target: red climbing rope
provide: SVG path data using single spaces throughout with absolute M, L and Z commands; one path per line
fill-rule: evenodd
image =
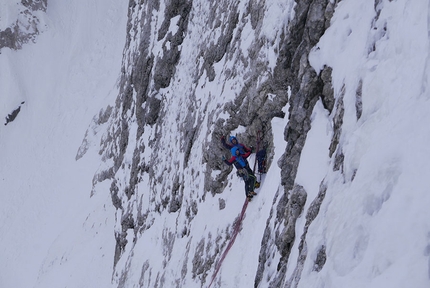
M 232 237 L 220 259 L 215 268 L 215 270 L 208 288 L 210 288 L 218 273 L 222 264 L 222 263 L 226 257 L 231 247 L 232 247 L 239 232 L 244 218 L 246 209 L 248 205 L 248 201 L 246 198 L 241 212 L 238 216 L 235 221 Z

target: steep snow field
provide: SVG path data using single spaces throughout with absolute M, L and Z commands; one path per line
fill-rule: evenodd
M 345 158 L 343 169 L 345 175 L 329 172 L 325 180 L 329 188 L 320 213 L 309 231 L 308 242 L 309 257 L 316 259 L 312 253 L 320 244 L 327 245 L 327 264 L 320 273 L 312 272 L 312 260 L 305 266 L 300 287 L 428 287 L 430 283 L 430 209 L 430 198 L 428 180 L 429 173 L 430 137 L 428 126 L 430 119 L 429 61 L 430 49 L 429 42 L 430 4 L 426 1 L 383 1 L 375 10 L 382 9 L 377 19 L 370 1 L 341 1 L 332 20 L 332 26 L 328 29 L 310 58 L 312 64 L 317 70 L 325 63 L 333 68 L 333 80 L 335 92 L 340 93 L 344 84 L 346 88 L 344 100 L 345 114 L 340 142 Z M 362 80 L 362 114 L 358 121 L 355 109 L 357 85 Z M 298 182 L 306 182 L 306 171 L 302 170 Z M 311 151 L 305 150 L 304 159 Z
M 18 51 L 2 50 L 0 56 L 0 115 L 5 116 L 25 101 L 17 118 L 6 126 L 0 125 L 0 271 L 0 287 L 64 287 L 68 285 L 76 287 L 106 287 L 110 284 L 113 262 L 114 239 L 111 225 L 114 215 L 109 194 L 101 195 L 90 199 L 91 182 L 98 163 L 89 158 L 76 162 L 75 157 L 86 130 L 92 118 L 105 104 L 114 101 L 117 94 L 116 82 L 119 74 L 125 40 L 125 31 L 127 15 L 127 6 L 119 1 L 49 1 L 47 13 L 41 21 L 47 25 L 47 31 L 39 36 L 36 44 L 28 44 Z
M 333 82 L 336 98 L 343 97 L 345 112 L 339 146 L 345 156 L 342 172 L 333 170 L 333 160 L 327 155 L 332 135 L 333 118 L 319 102 L 314 110 L 312 126 L 301 159 L 296 182 L 309 192 L 305 209 L 298 221 L 295 241 L 286 276 L 291 277 L 298 262 L 298 245 L 306 221 L 305 216 L 323 181 L 327 187 L 327 193 L 319 214 L 307 231 L 307 257 L 298 287 L 402 288 L 407 287 L 424 288 L 430 286 L 430 195 L 429 190 L 430 120 L 429 3 L 423 0 L 381 1 L 376 9 L 382 9 L 376 19 L 374 1 L 343 0 L 339 3 L 330 27 L 310 56 L 311 65 L 318 71 L 325 65 L 333 66 Z M 103 108 L 115 101 L 125 39 L 128 3 L 112 0 L 78 1 L 50 1 L 44 22 L 48 27 L 35 44 L 26 44 L 21 51 L 2 50 L 0 56 L 0 114 L 5 116 L 25 101 L 17 118 L 6 126 L 0 124 L 0 287 L 117 287 L 116 283 L 112 284 L 115 243 L 113 232 L 115 210 L 109 193 L 96 193 L 90 198 L 93 174 L 100 166 L 95 143 L 92 151 L 76 162 L 75 156 L 93 116 Z M 284 129 L 288 117 L 272 121 L 275 145 L 275 158 L 255 200 L 248 205 L 242 229 L 224 262 L 212 287 L 253 287 L 262 238 L 272 206 L 282 192 L 280 185 L 280 169 L 275 164 L 285 150 Z M 232 173 L 229 186 L 222 196 L 226 201 L 226 209 L 218 210 L 218 195 L 199 204 L 199 217 L 194 220 L 191 233 L 206 233 L 207 227 L 217 227 L 234 221 L 243 206 L 243 183 Z M 134 254 L 145 253 L 153 248 L 160 249 L 159 237 L 165 221 L 176 221 L 175 215 L 170 219 L 161 219 L 143 236 L 148 238 L 134 247 Z M 313 271 L 316 254 L 322 245 L 326 246 L 327 260 L 321 272 Z M 129 278 L 138 282 L 142 272 L 142 265 L 136 255 L 129 268 Z M 286 12 L 274 8 L 279 1 L 266 1 L 274 19 Z M 362 112 L 358 120 L 356 110 L 357 92 L 361 82 Z M 269 20 L 266 29 L 268 38 L 277 37 L 273 29 L 282 29 Z M 174 250 L 171 260 L 178 264 L 185 255 Z M 188 272 L 188 287 L 199 287 Z M 276 260 L 270 269 L 266 276 L 276 273 Z M 97 186 L 97 191 L 109 191 L 102 183 Z M 275 63 L 274 55 L 268 53 L 269 63 Z M 121 259 L 117 266 L 127 266 L 126 259 Z M 259 287 L 268 287 L 264 277 Z M 154 252 L 153 263 L 159 262 Z M 209 83 L 207 89 L 217 89 Z

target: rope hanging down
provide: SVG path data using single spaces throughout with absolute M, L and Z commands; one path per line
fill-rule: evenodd
M 227 255 L 229 251 L 233 245 L 242 225 L 242 224 L 248 204 L 249 200 L 245 199 L 242 210 L 238 217 L 236 219 L 233 231 L 233 233 L 232 237 L 220 259 L 215 268 L 215 270 L 208 288 L 210 288 L 218 273 L 223 262 Z M 256 151 L 258 152 L 260 148 L 261 137 L 260 132 L 262 131 L 258 131 L 257 134 L 257 149 Z M 254 174 L 255 172 L 257 160 L 257 156 L 255 159 L 253 170 Z
M 233 231 L 233 233 L 232 237 L 220 259 L 215 268 L 215 270 L 208 288 L 210 288 L 218 273 L 222 264 L 222 263 L 226 257 L 230 249 L 233 245 L 242 225 L 242 221 L 243 221 L 248 204 L 248 200 L 245 199 L 245 201 L 241 212 L 237 218 L 236 219 Z

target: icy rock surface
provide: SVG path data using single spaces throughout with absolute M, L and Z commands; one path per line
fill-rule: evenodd
M 274 240 L 282 257 L 278 267 L 284 267 L 295 238 L 295 219 L 301 215 L 301 209 L 306 201 L 306 192 L 301 188 L 292 187 L 307 133 L 311 127 L 311 117 L 314 105 L 321 98 L 329 111 L 333 111 L 334 99 L 331 81 L 331 68 L 325 67 L 319 75 L 309 63 L 306 57 L 328 26 L 336 3 L 328 1 L 301 1 L 298 5 L 284 4 L 284 29 L 275 31 L 276 39 L 264 29 L 265 22 L 271 17 L 265 2 L 252 1 L 246 4 L 228 1 L 214 3 L 173 1 L 166 3 L 153 1 L 146 3 L 130 3 L 126 47 L 124 51 L 123 73 L 120 82 L 120 93 L 109 119 L 109 128 L 100 139 L 102 160 L 110 164 L 95 175 L 93 194 L 98 183 L 109 179 L 113 204 L 117 208 L 116 249 L 114 262 L 117 268 L 119 287 L 126 287 L 130 279 L 128 268 L 135 259 L 133 250 L 144 244 L 145 235 L 163 218 L 175 218 L 175 222 L 166 222 L 157 242 L 163 248 L 161 271 L 147 261 L 142 262 L 145 268 L 139 281 L 161 285 L 167 271 L 179 265 L 186 271 L 192 258 L 192 281 L 207 283 L 209 273 L 229 237 L 229 226 L 221 227 L 193 236 L 193 221 L 200 214 L 206 198 L 222 192 L 227 187 L 230 170 L 220 160 L 224 152 L 219 138 L 245 126 L 239 137 L 245 143 L 255 143 L 257 134 L 261 132 L 261 143 L 267 143 L 269 151 L 273 151 L 272 119 L 287 117 L 282 109 L 289 102 L 288 124 L 285 128 L 285 140 L 288 144 L 282 159 L 277 162 L 281 168 L 283 191 L 274 219 L 268 219 L 283 232 L 274 239 L 268 239 L 269 244 Z M 185 258 L 171 262 L 172 249 L 184 249 Z M 263 276 L 268 255 L 262 251 L 258 274 Z M 175 285 L 182 286 L 188 282 L 181 273 L 176 273 Z M 224 199 L 219 199 L 219 212 L 226 206 Z M 280 55 L 273 61 L 265 57 L 271 53 Z M 262 249 L 273 249 L 271 245 L 264 245 Z M 262 280 L 257 276 L 255 286 Z M 273 162 L 270 154 L 268 163 Z

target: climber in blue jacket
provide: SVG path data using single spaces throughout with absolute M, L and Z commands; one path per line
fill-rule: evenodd
M 240 150 L 241 154 L 244 154 L 248 152 L 252 152 L 252 148 L 253 147 L 249 148 L 243 144 L 238 142 L 237 138 L 234 136 L 230 136 L 229 138 L 230 144 L 226 142 L 225 136 L 222 136 L 221 138 L 221 142 L 225 148 L 230 150 L 234 147 L 238 147 Z
M 258 194 L 254 192 L 254 188 L 259 188 L 260 183 L 256 181 L 256 177 L 253 172 L 249 165 L 248 161 L 246 159 L 251 153 L 251 151 L 248 147 L 249 151 L 242 154 L 241 151 L 241 147 L 235 146 L 230 150 L 232 155 L 230 159 L 228 160 L 223 157 L 224 162 L 228 165 L 234 165 L 237 170 L 237 175 L 243 179 L 245 183 L 245 193 L 248 201 L 251 201 L 252 197 Z

